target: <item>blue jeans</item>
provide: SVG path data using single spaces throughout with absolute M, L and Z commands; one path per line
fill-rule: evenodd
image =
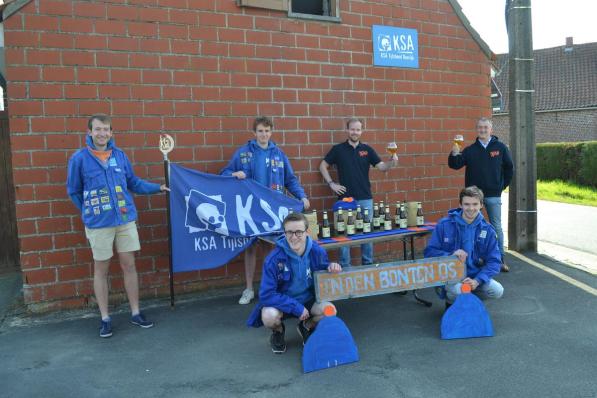
M 502 204 L 501 197 L 484 197 L 484 205 L 490 222 L 497 234 L 499 249 L 503 260 L 504 252 L 504 239 L 503 232 L 501 224 L 501 206 Z
M 502 285 L 498 282 L 492 279 L 491 279 L 486 283 L 484 283 L 477 287 L 473 292 L 476 295 L 481 299 L 498 299 L 502 297 L 504 289 Z M 446 299 L 448 303 L 453 303 L 457 296 L 461 293 L 461 289 L 462 283 L 458 282 L 459 283 L 449 283 L 445 285 L 446 293 Z
M 373 243 L 368 243 L 366 244 L 362 244 L 361 247 L 362 265 L 373 264 Z M 351 265 L 350 247 L 340 247 L 340 265 L 343 267 L 347 267 Z M 363 213 L 366 208 L 369 212 L 369 220 L 370 222 L 373 214 L 373 199 L 367 199 L 365 200 L 356 200 L 357 204 L 361 206 Z

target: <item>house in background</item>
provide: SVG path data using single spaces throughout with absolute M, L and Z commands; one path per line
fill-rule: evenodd
M 590 43 L 573 45 L 573 37 L 567 37 L 565 46 L 534 50 L 535 80 L 534 106 L 535 112 L 535 134 L 537 143 L 552 142 L 568 142 L 597 140 L 597 43 Z M 505 143 L 509 143 L 509 54 L 499 54 L 496 63 L 498 69 L 493 79 L 492 90 L 494 130 L 497 136 Z

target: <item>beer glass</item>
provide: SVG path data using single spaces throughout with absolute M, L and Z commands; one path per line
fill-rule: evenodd
M 462 147 L 464 140 L 463 135 L 457 134 L 459 135 L 455 135 L 454 140 L 453 139 L 454 144 L 458 146 L 459 148 L 463 148 Z
M 396 154 L 398 149 L 397 146 L 396 142 L 390 142 L 389 144 L 388 142 L 386 149 L 389 154 L 393 156 L 394 155 Z

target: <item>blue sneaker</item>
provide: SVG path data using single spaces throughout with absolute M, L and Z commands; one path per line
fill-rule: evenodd
M 112 334 L 111 317 L 110 319 L 109 317 L 107 321 L 101 320 L 100 333 L 99 332 L 100 337 L 104 338 L 108 338 L 112 336 Z
M 153 322 L 146 320 L 146 319 L 142 313 L 137 314 L 131 317 L 131 323 L 135 325 L 139 326 L 143 328 L 150 328 L 154 326 Z

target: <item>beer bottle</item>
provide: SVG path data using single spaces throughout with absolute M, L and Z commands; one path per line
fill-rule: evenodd
M 365 233 L 370 233 L 371 231 L 371 221 L 369 217 L 369 209 L 365 208 L 367 209 L 364 209 L 363 230 L 362 232 Z
M 408 217 L 405 208 L 405 203 L 401 203 L 400 210 L 400 228 L 402 229 L 406 229 L 408 226 Z
M 355 234 L 355 225 L 352 210 L 348 210 L 348 215 L 346 227 L 346 234 L 349 236 L 351 236 Z
M 323 213 L 323 218 L 321 232 L 321 237 L 324 238 L 330 238 L 331 236 L 330 224 L 328 218 L 327 212 L 325 210 Z
M 361 207 L 359 204 L 357 207 L 356 219 L 355 221 L 356 233 L 362 233 L 363 231 L 363 217 Z
M 375 204 L 373 212 L 373 219 L 372 223 L 373 225 L 373 229 L 376 230 L 380 228 L 380 220 L 379 209 L 377 204 Z
M 380 225 L 383 226 L 383 223 L 385 219 L 385 211 L 384 202 L 380 200 L 379 209 Z
M 339 208 L 337 216 L 336 227 L 336 231 L 338 235 L 341 235 L 345 233 L 345 225 L 342 208 Z
M 424 216 L 423 214 L 421 202 L 417 202 L 417 213 L 416 220 L 417 226 L 422 226 L 424 223 Z
M 390 214 L 389 206 L 386 206 L 386 208 L 384 214 L 385 214 L 384 219 L 384 230 L 389 231 L 387 230 L 392 230 L 392 222 L 393 222 L 392 218 Z
M 395 220 L 395 226 L 398 228 L 400 228 L 400 201 L 397 201 L 396 203 Z

